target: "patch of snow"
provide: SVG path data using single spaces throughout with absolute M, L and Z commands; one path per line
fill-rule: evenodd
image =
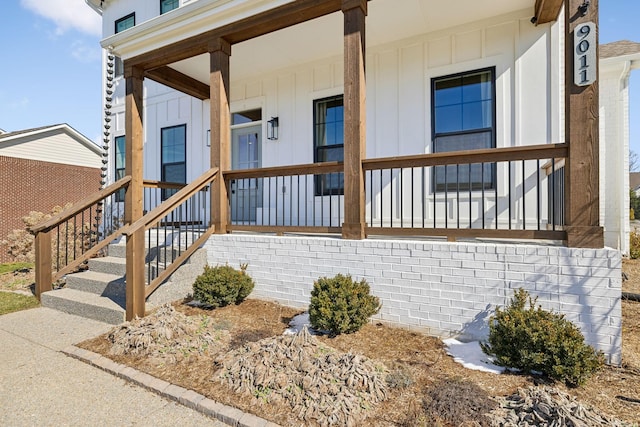
M 454 361 L 461 364 L 466 368 L 486 372 L 499 374 L 505 371 L 504 367 L 498 366 L 493 364 L 490 357 L 485 354 L 481 349 L 479 341 L 475 341 L 464 343 L 452 338 L 443 341 L 447 349 L 447 354 L 453 357 Z
M 309 332 L 313 333 L 310 323 L 309 316 L 309 312 L 304 312 L 294 317 L 289 324 L 289 328 L 286 329 L 283 334 L 286 335 L 294 335 L 301 331 L 306 325 L 309 331 Z

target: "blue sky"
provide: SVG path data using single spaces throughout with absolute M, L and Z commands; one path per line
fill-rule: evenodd
M 102 97 L 101 90 L 101 50 L 99 43 L 101 29 L 99 16 L 85 4 L 84 0 L 4 0 L 0 10 L 0 51 L 3 59 L 0 68 L 0 128 L 11 131 L 66 122 L 92 140 L 100 140 Z M 605 43 L 625 39 L 640 42 L 640 27 L 637 23 L 637 18 L 640 14 L 640 0 L 600 0 L 600 42 Z M 631 77 L 631 149 L 640 153 L 640 70 L 636 70 Z

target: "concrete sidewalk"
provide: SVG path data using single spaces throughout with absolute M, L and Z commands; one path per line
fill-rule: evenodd
M 163 398 L 141 387 L 132 385 L 117 377 L 61 353 L 68 346 L 108 331 L 113 326 L 45 308 L 38 308 L 0 316 L 0 426 L 203 426 L 226 427 L 226 425 L 181 405 Z

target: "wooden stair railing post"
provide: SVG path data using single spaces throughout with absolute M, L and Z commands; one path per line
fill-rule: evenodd
M 34 244 L 35 246 L 35 270 L 36 274 L 35 281 L 35 289 L 36 297 L 40 299 L 42 293 L 52 290 L 52 253 L 52 243 L 51 230 L 47 230 L 36 233 Z
M 126 258 L 127 256 L 126 269 L 126 320 L 130 321 L 136 317 L 144 317 L 145 313 L 145 278 L 144 274 L 145 256 L 145 231 L 144 227 L 140 227 L 127 237 Z
M 342 237 L 346 239 L 362 239 L 366 237 L 365 195 L 364 176 L 362 161 L 365 157 L 366 149 L 366 103 L 365 58 L 366 54 L 365 41 L 365 24 L 367 12 L 367 0 L 342 0 L 342 8 L 344 19 L 344 223 L 342 227 Z
M 143 169 L 143 72 L 140 68 L 128 67 L 125 61 L 126 96 L 125 103 L 125 132 L 126 136 L 125 163 L 126 175 L 131 176 L 131 181 L 125 193 L 125 222 L 128 226 L 141 218 L 143 214 L 143 194 L 144 190 Z M 144 245 L 144 227 L 131 235 L 127 235 L 126 250 L 126 317 L 128 321 L 136 316 L 143 317 L 145 313 L 144 286 L 145 288 L 144 265 L 145 250 Z

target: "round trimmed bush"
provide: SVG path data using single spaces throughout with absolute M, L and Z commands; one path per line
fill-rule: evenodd
M 538 371 L 553 379 L 562 381 L 573 387 L 583 384 L 590 376 L 601 368 L 604 362 L 603 354 L 584 343 L 584 337 L 578 328 L 571 322 L 565 319 L 564 315 L 544 310 L 540 306 L 536 307 L 537 298 L 533 300 L 525 289 L 519 289 L 515 293 L 509 306 L 502 311 L 499 307 L 489 321 L 490 332 L 488 342 L 480 344 L 483 351 L 494 358 L 497 365 L 519 369 L 525 372 Z
M 246 272 L 246 265 L 242 265 L 240 270 L 236 270 L 228 265 L 212 267 L 205 266 L 203 274 L 197 277 L 193 285 L 193 295 L 194 299 L 199 301 L 214 308 L 226 306 L 232 304 L 239 304 L 250 294 L 254 287 L 254 281 Z
M 332 278 L 323 277 L 314 282 L 309 309 L 310 322 L 313 328 L 327 331 L 334 335 L 356 332 L 368 321 L 369 317 L 379 312 L 381 305 L 378 298 L 370 294 L 370 287 L 364 279 L 359 282 L 354 281 L 350 275 L 339 274 Z

